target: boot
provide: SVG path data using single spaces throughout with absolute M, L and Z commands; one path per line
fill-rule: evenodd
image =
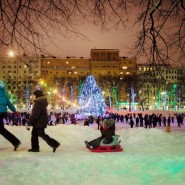
M 29 152 L 40 152 L 39 149 L 32 149 L 32 148 L 27 151 Z

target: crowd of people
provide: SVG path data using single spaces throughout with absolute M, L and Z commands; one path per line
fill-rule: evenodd
M 77 119 L 75 118 L 75 114 L 69 114 L 68 112 L 60 113 L 53 112 L 49 112 L 48 117 L 48 126 L 53 126 L 59 124 L 64 124 L 68 122 L 68 120 L 70 120 L 72 124 L 77 124 Z M 14 113 L 8 112 L 4 118 L 3 119 L 4 124 L 8 125 L 17 126 L 25 126 L 27 125 L 29 118 L 30 120 L 31 113 L 27 112 L 19 112 L 21 113 L 17 116 L 14 115 Z
M 111 113 L 110 112 L 109 117 L 115 120 L 115 123 L 119 123 L 123 125 L 125 124 L 129 124 L 131 128 L 136 127 L 155 128 L 156 126 L 160 127 L 162 126 L 164 127 L 172 125 L 176 123 L 178 127 L 182 127 L 184 124 L 185 113 L 176 113 L 175 115 L 171 115 L 165 116 L 161 114 L 150 114 L 144 113 L 146 114 L 138 113 L 139 114 L 134 113 L 122 114 L 115 113 Z M 83 122 L 84 126 L 88 126 L 91 124 L 96 123 L 99 130 L 100 126 L 100 120 L 104 118 L 100 116 L 97 117 L 89 116 L 85 118 L 79 120 L 75 113 L 62 112 L 56 113 L 58 112 L 50 111 L 48 115 L 48 126 L 54 126 L 58 124 L 67 124 L 65 123 L 78 124 L 79 122 Z M 7 113 L 6 118 L 5 116 L 3 120 L 4 124 L 11 125 L 22 126 L 26 126 L 30 117 L 31 114 L 28 112 L 22 112 L 18 115 L 20 116 L 15 116 L 14 113 Z
M 178 127 L 180 127 L 184 125 L 183 121 L 184 123 L 185 114 L 183 113 L 172 115 L 165 116 L 161 114 L 153 114 L 155 113 L 150 114 L 144 113 L 146 114 L 138 113 L 139 114 L 134 113 L 123 115 L 115 114 L 111 113 L 110 116 L 112 118 L 117 122 L 126 123 L 126 124 L 130 124 L 130 126 L 132 129 L 135 124 L 135 127 L 155 128 L 157 126 L 162 127 L 160 126 L 167 127 L 165 126 L 170 126 L 176 122 Z

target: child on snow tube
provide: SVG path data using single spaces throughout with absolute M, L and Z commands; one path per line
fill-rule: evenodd
M 100 122 L 101 126 L 100 128 L 101 136 L 102 137 L 99 137 L 89 142 L 87 141 L 85 141 L 85 143 L 87 147 L 87 148 L 92 149 L 93 149 L 97 148 L 100 144 L 103 139 L 103 144 L 109 144 L 113 141 L 113 137 L 115 134 L 115 121 L 112 119 L 104 119 L 104 120 Z

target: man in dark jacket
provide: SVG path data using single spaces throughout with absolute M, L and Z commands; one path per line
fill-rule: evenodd
M 18 113 L 16 112 L 16 108 L 14 106 L 10 101 L 7 94 L 5 84 L 4 82 L 0 80 L 0 134 L 6 138 L 14 147 L 14 151 L 16 151 L 20 145 L 22 143 L 17 138 L 6 129 L 5 129 L 3 120 L 6 116 L 7 112 L 7 107 L 9 107 L 9 109 L 13 112 L 16 117 Z
M 46 134 L 45 133 L 45 128 L 47 127 L 48 121 L 47 107 L 48 105 L 47 98 L 46 98 L 41 90 L 37 90 L 32 94 L 35 95 L 35 99 L 32 111 L 32 113 L 28 122 L 28 126 L 33 126 L 31 140 L 32 148 L 27 151 L 32 152 L 39 152 L 39 142 L 38 138 L 39 136 L 44 140 L 45 140 L 48 145 L 53 148 L 53 151 L 54 153 L 59 146 L 61 144 L 55 140 L 52 138 L 51 138 Z

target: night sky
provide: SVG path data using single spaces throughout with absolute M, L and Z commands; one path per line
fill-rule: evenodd
M 124 30 L 120 30 L 112 29 L 108 31 L 102 31 L 97 27 L 91 24 L 85 24 L 87 25 L 83 25 L 79 28 L 79 32 L 80 32 L 86 36 L 87 36 L 87 39 L 82 39 L 73 35 L 65 38 L 61 38 L 56 42 L 58 46 L 47 44 L 46 46 L 52 53 L 58 57 L 74 56 L 79 57 L 84 57 L 89 58 L 90 56 L 90 50 L 93 49 L 119 49 L 120 51 L 120 56 L 126 56 L 131 57 L 132 55 L 130 52 L 130 48 L 131 48 L 135 38 L 136 34 L 135 30 L 131 30 L 133 29 L 131 27 Z
M 87 23 L 83 25 L 80 25 L 82 26 L 75 28 L 77 29 L 79 33 L 81 33 L 87 37 L 87 39 L 83 39 L 73 34 L 67 35 L 64 37 L 58 36 L 54 34 L 51 31 L 53 42 L 47 41 L 46 40 L 44 46 L 49 53 L 53 56 L 60 57 L 72 56 L 79 57 L 90 58 L 90 50 L 93 49 L 119 49 L 120 51 L 120 56 L 126 56 L 130 58 L 131 57 L 135 56 L 135 55 L 133 48 L 135 39 L 136 41 L 137 31 L 137 27 L 135 27 L 131 26 L 131 25 L 124 29 L 115 29 L 113 28 L 109 30 L 106 30 L 102 31 L 99 27 L 92 24 Z M 9 47 L 1 47 L 0 54 L 1 56 L 5 56 L 9 49 Z M 177 61 L 171 64 L 173 64 L 179 66 L 185 65 L 185 59 L 180 62 L 180 63 Z M 139 63 L 144 63 L 145 59 L 141 57 L 137 57 Z M 176 57 L 174 57 L 175 61 Z

